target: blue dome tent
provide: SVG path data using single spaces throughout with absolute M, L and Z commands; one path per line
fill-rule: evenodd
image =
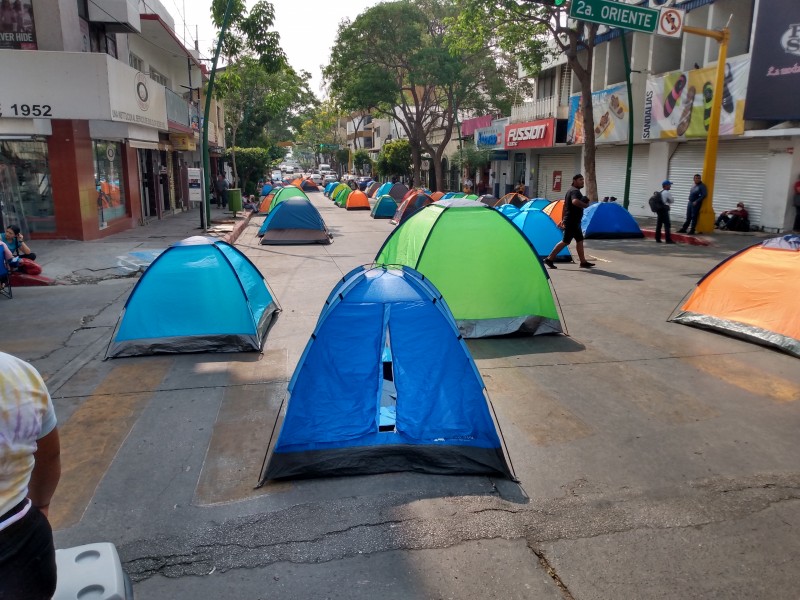
M 520 209 L 523 210 L 535 209 L 538 210 L 543 210 L 543 208 L 550 204 L 549 200 L 541 198 L 536 198 L 528 201 L 523 204 Z
M 506 214 L 522 232 L 535 248 L 537 254 L 542 258 L 547 257 L 557 243 L 563 239 L 563 233 L 548 215 L 540 210 L 530 209 L 518 211 L 514 216 Z M 572 256 L 566 246 L 556 255 L 556 260 L 571 262 Z
M 379 198 L 375 203 L 370 214 L 374 218 L 384 218 L 391 219 L 397 210 L 397 203 L 390 195 L 386 194 L 379 197 Z
M 265 245 L 272 244 L 276 245 L 285 244 L 310 244 L 314 243 L 331 244 L 331 237 L 320 214 L 310 201 L 304 198 L 291 198 L 277 205 L 265 219 L 257 234 L 262 238 L 260 244 Z
M 589 206 L 584 212 L 581 227 L 586 238 L 640 238 L 644 236 L 634 218 L 621 206 L 613 202 L 597 202 Z
M 268 330 L 280 308 L 263 276 L 247 257 L 228 243 L 212 238 L 195 236 L 174 244 L 157 257 L 140 278 L 128 297 L 106 353 L 106 358 L 163 353 L 260 351 Z
M 510 204 L 503 204 L 494 208 L 508 217 L 508 218 L 513 220 L 514 217 L 520 213 L 520 209 L 515 206 L 516 205 Z
M 368 474 L 385 472 L 412 471 L 439 474 L 489 474 L 513 478 L 500 441 L 482 379 L 441 295 L 428 280 L 411 268 L 361 267 L 349 272 L 332 291 L 288 386 L 289 398 L 279 436 L 269 454 L 260 480 L 287 478 Z

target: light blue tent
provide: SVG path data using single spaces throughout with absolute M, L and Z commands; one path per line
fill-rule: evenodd
M 391 219 L 394 215 L 397 209 L 397 203 L 390 195 L 385 194 L 376 201 L 370 213 L 373 218 L 386 218 Z
M 393 185 L 392 181 L 388 181 L 382 184 L 381 184 L 377 191 L 375 195 L 376 198 L 380 198 L 384 195 L 387 195 L 391 189 Z
M 550 204 L 549 200 L 541 198 L 536 198 L 530 200 L 526 202 L 522 205 L 521 210 L 526 210 L 531 209 L 542 210 L 546 206 Z
M 334 181 L 327 184 L 324 189 L 324 196 L 329 197 L 331 192 L 339 183 L 338 181 Z
M 549 216 L 540 210 L 532 209 L 530 210 L 522 210 L 513 216 L 509 216 L 514 224 L 519 228 L 534 247 L 538 255 L 543 258 L 548 256 L 558 242 L 562 240 L 563 233 Z M 567 246 L 556 255 L 556 260 L 563 261 L 572 261 L 572 257 Z
M 446 193 L 439 199 L 442 200 L 447 200 L 452 199 L 456 196 L 456 192 L 451 191 Z
M 637 223 L 630 213 L 621 206 L 614 202 L 600 202 L 590 205 L 584 212 L 581 227 L 586 238 L 640 238 L 644 236 Z
M 482 379 L 441 295 L 428 280 L 411 268 L 359 267 L 347 274 L 331 293 L 288 386 L 289 399 L 277 442 L 269 455 L 261 481 L 269 479 L 366 474 L 407 470 L 439 474 L 483 474 L 513 477 L 501 445 Z
M 517 215 L 518 215 L 521 210 L 512 204 L 504 204 L 499 206 L 495 206 L 495 209 L 507 216 L 509 219 L 513 219 Z
M 273 187 L 271 184 L 264 184 L 261 189 L 260 196 L 262 197 L 266 196 L 272 191 Z
M 331 244 L 331 236 L 320 214 L 310 201 L 304 198 L 292 198 L 277 205 L 265 219 L 257 234 L 261 239 L 260 243 L 264 245 L 299 244 Z
M 281 309 L 259 270 L 243 253 L 224 241 L 196 235 L 174 244 L 158 256 L 142 275 L 128 297 L 105 357 L 114 357 L 161 353 L 260 351 L 269 327 Z

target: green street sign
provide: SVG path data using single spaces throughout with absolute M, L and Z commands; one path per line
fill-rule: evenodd
M 569 16 L 575 19 L 582 20 L 614 27 L 649 33 L 654 33 L 658 27 L 659 11 L 655 9 L 647 8 L 610 0 L 573 0 L 570 7 Z

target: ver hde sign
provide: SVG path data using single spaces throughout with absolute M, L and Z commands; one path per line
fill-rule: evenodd
M 547 119 L 530 122 L 514 124 L 506 126 L 504 136 L 506 149 L 519 149 L 549 147 L 553 146 L 555 119 Z

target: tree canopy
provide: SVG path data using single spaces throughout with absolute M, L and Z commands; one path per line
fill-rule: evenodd
M 460 9 L 456 18 L 451 21 L 452 31 L 458 36 L 458 46 L 475 49 L 479 44 L 470 33 L 477 32 L 477 38 L 489 40 L 493 47 L 513 53 L 530 74 L 534 75 L 538 73 L 543 60 L 550 56 L 563 53 L 581 86 L 581 104 L 583 108 L 585 134 L 584 165 L 588 196 L 597 200 L 595 164 L 595 143 L 594 120 L 592 108 L 592 73 L 593 53 L 598 24 L 567 19 L 568 4 L 560 7 L 544 5 L 536 0 L 455 0 Z
M 385 143 L 382 147 L 376 162 L 376 169 L 379 174 L 386 177 L 395 176 L 408 176 L 411 171 L 411 163 L 412 159 L 410 146 L 407 140 L 403 139 L 398 139 Z
M 441 159 L 448 143 L 453 136 L 457 113 L 470 114 L 510 110 L 516 73 L 515 63 L 502 51 L 490 51 L 486 40 L 476 49 L 460 46 L 447 36 L 448 24 L 457 17 L 457 8 L 452 0 L 402 0 L 379 4 L 366 10 L 353 21 L 345 21 L 340 25 L 330 62 L 323 71 L 332 97 L 345 112 L 368 111 L 395 119 L 406 134 L 411 151 L 414 179 L 418 182 L 423 152 L 431 156 L 438 186 L 442 183 Z

